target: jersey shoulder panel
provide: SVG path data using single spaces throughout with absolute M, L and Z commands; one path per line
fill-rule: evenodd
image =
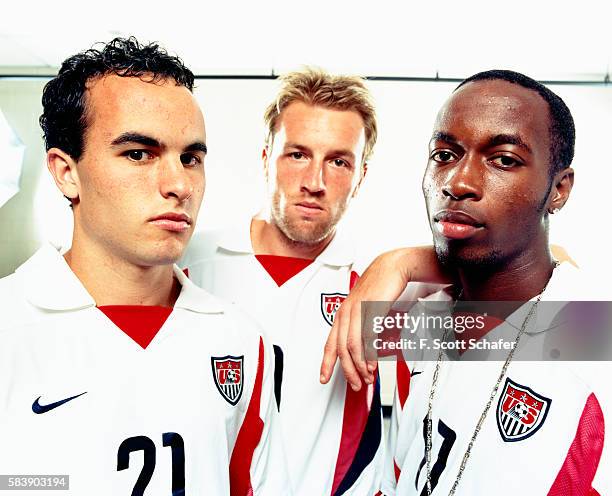
M 31 320 L 35 320 L 37 312 L 33 306 L 27 302 L 24 292 L 23 276 L 17 272 L 0 279 L 0 310 L 2 317 L 0 320 L 0 332 L 22 324 Z
M 214 301 L 214 305 L 222 311 L 223 332 L 228 340 L 230 336 L 242 341 L 256 339 L 258 343 L 260 337 L 265 337 L 263 330 L 256 320 L 251 317 L 236 304 L 224 298 L 219 297 L 200 287 L 193 284 L 190 290 L 195 292 L 210 301 Z
M 17 273 L 13 273 L 0 279 L 0 292 L 1 304 L 3 308 L 9 308 L 8 305 L 14 300 L 15 296 L 15 291 L 20 285 L 19 277 Z
M 226 302 L 226 314 L 230 323 L 238 332 L 247 334 L 250 337 L 263 337 L 267 345 L 268 340 L 266 334 L 257 321 L 244 311 L 236 303 Z

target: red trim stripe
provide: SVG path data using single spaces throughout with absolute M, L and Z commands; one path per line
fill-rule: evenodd
M 410 372 L 406 363 L 402 356 L 398 356 L 396 364 L 397 388 L 398 398 L 400 402 L 400 407 L 403 409 L 405 403 L 408 397 L 410 388 Z
M 401 473 L 401 469 L 400 469 L 394 459 L 393 463 L 394 473 L 396 481 L 396 484 L 399 480 L 399 478 Z
M 363 388 L 357 392 L 353 391 L 347 383 L 346 388 L 341 439 L 334 476 L 331 494 L 334 495 L 351 466 L 356 453 L 366 425 L 371 405 L 373 390 L 373 385 Z M 359 278 L 359 274 L 355 271 L 351 271 L 349 283 L 349 292 L 354 287 Z
M 261 439 L 264 425 L 263 421 L 260 417 L 260 408 L 264 367 L 264 350 L 263 341 L 260 337 L 258 363 L 256 377 L 252 395 L 231 456 L 229 469 L 230 479 L 230 496 L 248 496 L 253 494 L 250 471 L 254 452 Z
M 604 416 L 596 396 L 592 393 L 588 398 L 580 419 L 576 435 L 571 445 L 564 463 L 555 480 L 547 496 L 566 496 L 593 495 L 598 493 L 591 486 L 597 470 L 602 452 L 604 440 Z
M 368 418 L 374 391 L 374 385 L 363 387 L 357 392 L 353 391 L 347 383 L 344 410 L 342 431 L 331 494 L 334 495 L 349 469 L 352 463 L 364 431 Z

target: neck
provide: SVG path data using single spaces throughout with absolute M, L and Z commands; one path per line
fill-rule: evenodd
M 462 299 L 473 301 L 527 301 L 541 293 L 546 286 L 553 272 L 553 259 L 547 247 L 536 253 L 526 253 L 499 266 L 479 269 L 468 268 L 459 270 L 459 279 L 463 288 Z
M 94 243 L 85 243 L 75 234 L 72 247 L 64 256 L 66 261 L 98 306 L 113 305 L 144 305 L 172 307 L 177 299 L 180 292 L 180 285 L 173 275 L 173 269 L 171 265 L 150 266 L 139 266 L 128 261 L 112 255 L 102 247 Z
M 278 226 L 269 220 L 257 217 L 252 219 L 250 230 L 250 237 L 255 255 L 271 255 L 300 258 L 312 260 L 318 257 L 333 239 L 333 234 L 321 241 L 313 244 L 301 243 L 290 240 L 278 227 Z

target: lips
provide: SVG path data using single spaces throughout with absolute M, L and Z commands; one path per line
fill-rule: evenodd
M 319 210 L 323 210 L 323 209 L 318 203 L 310 202 L 301 202 L 296 204 L 297 206 L 305 208 L 309 208 Z
M 440 234 L 449 239 L 466 239 L 475 235 L 484 228 L 484 223 L 468 214 L 462 211 L 452 210 L 442 210 L 434 215 L 435 228 Z
M 149 220 L 152 224 L 162 229 L 173 232 L 182 232 L 188 230 L 192 223 L 191 219 L 188 215 L 183 213 L 167 212 Z
M 320 204 L 313 202 L 300 202 L 295 204 L 296 209 L 300 212 L 305 215 L 317 215 L 324 211 Z

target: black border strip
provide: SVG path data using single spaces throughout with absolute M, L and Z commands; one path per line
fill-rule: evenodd
M 386 76 L 365 76 L 365 79 L 372 81 L 403 82 L 428 82 L 459 83 L 466 78 L 432 77 L 404 76 Z M 279 76 L 271 72 L 271 74 L 259 74 L 237 75 L 225 74 L 195 75 L 195 80 L 275 80 Z M 605 75 L 602 79 L 588 80 L 539 80 L 540 83 L 548 85 L 568 85 L 591 86 L 612 86 L 612 81 L 609 75 Z M 56 73 L 46 74 L 28 74 L 10 73 L 4 74 L 0 73 L 0 80 L 7 79 L 50 79 L 56 76 Z

